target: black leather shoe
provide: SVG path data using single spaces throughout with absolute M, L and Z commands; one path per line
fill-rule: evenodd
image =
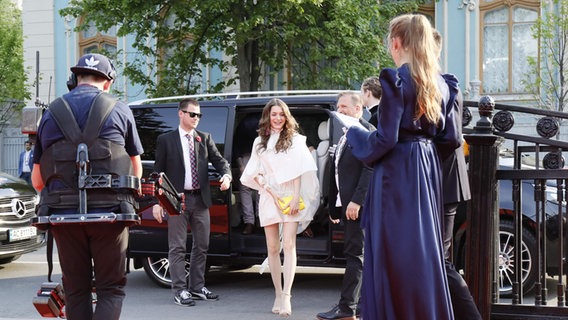
M 248 235 L 253 233 L 254 231 L 254 224 L 248 223 L 246 223 L 244 229 L 243 227 L 242 234 L 244 235 Z
M 347 312 L 340 309 L 339 305 L 337 305 L 329 311 L 328 312 L 320 313 L 317 314 L 317 319 L 322 320 L 354 320 L 356 319 L 354 314 L 353 311 Z

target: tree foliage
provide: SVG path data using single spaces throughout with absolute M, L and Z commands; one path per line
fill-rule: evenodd
M 532 36 L 540 41 L 540 57 L 529 57 L 529 64 L 531 68 L 531 72 L 528 76 L 529 80 L 525 81 L 526 86 L 533 94 L 541 107 L 552 110 L 559 111 L 564 111 L 568 102 L 568 46 L 568 0 L 554 0 L 547 5 L 543 1 L 543 12 L 535 24 L 532 29 Z
M 24 105 L 24 100 L 29 99 L 30 94 L 26 86 L 27 77 L 25 73 L 23 55 L 23 32 L 21 16 L 21 11 L 9 0 L 0 0 L 0 132 L 7 123 Z
M 199 91 L 205 65 L 217 68 L 226 76 L 210 91 L 217 92 L 238 81 L 241 91 L 256 91 L 271 77 L 283 71 L 287 73 L 288 83 L 280 82 L 291 89 L 316 89 L 351 88 L 352 83 L 361 81 L 365 77 L 378 74 L 377 68 L 393 64 L 381 42 L 387 31 L 388 21 L 395 15 L 416 10 L 416 2 L 397 1 L 380 4 L 375 0 L 227 0 L 220 1 L 202 0 L 93 0 L 87 1 L 71 0 L 68 7 L 60 11 L 63 16 L 81 17 L 93 22 L 101 30 L 107 30 L 113 26 L 118 25 L 118 36 L 133 35 L 135 53 L 118 51 L 118 54 L 128 54 L 131 61 L 124 66 L 124 74 L 133 82 L 144 86 L 148 96 L 190 94 Z M 223 56 L 214 56 L 211 52 L 222 52 Z

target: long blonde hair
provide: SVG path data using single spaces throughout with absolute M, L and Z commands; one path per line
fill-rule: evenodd
M 429 21 L 424 15 L 418 14 L 406 14 L 394 18 L 390 23 L 389 30 L 389 39 L 399 37 L 403 49 L 405 49 L 408 54 L 409 69 L 417 91 L 417 103 L 415 115 L 416 119 L 425 116 L 430 123 L 437 123 L 440 118 L 442 96 L 438 85 L 438 81 L 440 73 L 440 68 L 438 60 L 438 47 L 435 42 L 433 35 L 433 29 Z

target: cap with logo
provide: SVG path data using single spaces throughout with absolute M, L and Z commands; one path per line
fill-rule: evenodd
M 114 66 L 110 60 L 105 56 L 101 54 L 91 53 L 82 56 L 79 60 L 76 66 L 69 68 L 75 74 L 92 74 L 100 76 L 105 78 L 108 80 L 114 80 L 116 76 L 116 72 Z

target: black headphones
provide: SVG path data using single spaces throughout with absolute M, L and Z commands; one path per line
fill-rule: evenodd
M 115 80 L 116 78 L 116 70 L 114 65 L 110 59 L 108 59 L 109 63 L 111 67 L 111 71 L 108 73 L 108 77 L 112 80 Z
M 77 76 L 73 73 L 72 72 L 69 78 L 66 83 L 69 91 L 73 90 L 77 85 Z
M 69 91 L 73 90 L 77 85 L 78 79 L 77 81 L 77 77 L 75 73 L 71 73 L 70 77 L 69 78 L 66 83 Z M 109 59 L 108 59 L 111 67 L 111 71 L 106 75 L 111 79 L 109 80 L 115 80 L 116 76 L 116 70 L 111 60 Z

